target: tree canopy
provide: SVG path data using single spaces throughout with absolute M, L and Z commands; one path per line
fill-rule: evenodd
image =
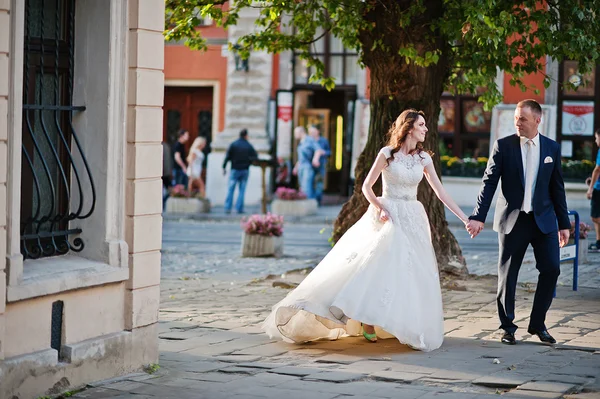
M 489 107 L 502 101 L 502 95 L 495 83 L 497 69 L 509 72 L 513 77 L 510 83 L 526 89 L 523 77 L 527 74 L 538 72 L 544 74 L 544 85 L 548 87 L 552 78 L 545 73 L 546 55 L 557 60 L 568 59 L 578 61 L 581 74 L 589 71 L 599 57 L 600 41 L 600 0 L 523 1 L 519 3 L 503 0 L 426 0 L 394 1 L 372 0 L 280 0 L 271 1 L 239 0 L 234 2 L 201 0 L 166 0 L 166 40 L 184 40 L 186 45 L 194 49 L 206 49 L 206 41 L 198 27 L 206 16 L 212 18 L 218 26 L 228 27 L 237 23 L 241 11 L 248 8 L 260 8 L 260 17 L 256 20 L 257 31 L 239 38 L 241 56 L 247 56 L 250 49 L 277 52 L 293 50 L 313 68 L 312 82 L 319 82 L 330 89 L 334 87 L 334 80 L 324 75 L 323 63 L 312 55 L 311 46 L 319 39 L 318 32 L 327 32 L 341 39 L 346 47 L 357 51 L 363 64 L 369 66 L 369 55 L 375 52 L 389 56 L 389 62 L 403 62 L 425 67 L 444 58 L 448 63 L 449 72 L 444 87 L 453 89 L 458 93 L 475 93 L 478 88 L 485 88 L 480 97 Z M 398 9 L 396 23 L 385 21 L 386 27 L 373 34 L 378 23 L 393 8 Z M 402 34 L 409 36 L 399 49 L 393 37 Z M 411 41 L 410 36 L 415 27 L 427 27 L 418 31 L 423 36 Z

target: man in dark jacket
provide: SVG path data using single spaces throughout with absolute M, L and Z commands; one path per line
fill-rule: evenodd
M 244 213 L 244 198 L 246 186 L 249 174 L 249 168 L 252 162 L 258 158 L 257 154 L 254 148 L 247 140 L 248 133 L 246 129 L 240 131 L 240 138 L 232 143 L 228 149 L 223 164 L 223 174 L 226 175 L 226 169 L 227 163 L 231 161 L 231 170 L 228 182 L 228 193 L 225 202 L 225 212 L 230 214 L 233 202 L 233 197 L 236 185 L 238 185 L 238 196 L 236 204 L 236 209 L 239 214 Z
M 501 186 L 495 211 L 494 228 L 498 233 L 499 239 L 498 285 L 497 304 L 501 329 L 505 330 L 500 342 L 511 345 L 516 343 L 515 298 L 518 273 L 528 246 L 533 246 L 539 276 L 527 333 L 537 336 L 543 343 L 556 343 L 555 339 L 548 332 L 545 323 L 546 315 L 551 304 L 559 273 L 559 248 L 565 245 L 569 238 L 570 224 L 561 167 L 561 147 L 554 141 L 539 134 L 538 129 L 542 114 L 541 106 L 535 100 L 525 100 L 517 103 L 514 122 L 517 133 L 496 141 L 486 169 L 476 207 L 466 228 L 472 237 L 476 236 L 483 228 L 497 185 Z

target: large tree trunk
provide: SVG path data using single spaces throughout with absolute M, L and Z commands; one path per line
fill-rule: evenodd
M 446 55 L 446 44 L 442 37 L 433 42 L 424 38 L 430 31 L 427 23 L 443 12 L 442 0 L 426 1 L 427 11 L 413 18 L 411 27 L 398 28 L 399 13 L 405 13 L 411 2 L 389 0 L 378 2 L 378 7 L 364 17 L 375 24 L 375 29 L 360 36 L 365 53 L 364 62 L 370 70 L 371 81 L 370 94 L 370 118 L 369 135 L 365 148 L 359 157 L 355 172 L 355 186 L 353 195 L 343 207 L 334 225 L 333 240 L 337 241 L 366 211 L 368 203 L 361 191 L 363 182 L 380 149 L 387 143 L 387 131 L 400 113 L 407 108 L 413 108 L 424 111 L 429 131 L 423 147 L 434 152 L 434 163 L 439 176 L 440 166 L 437 125 L 440 109 L 440 101 L 444 83 L 449 73 L 449 65 Z M 466 264 L 457 241 L 449 229 L 445 216 L 444 206 L 424 179 L 419 188 L 418 197 L 425 207 L 429 218 L 433 243 L 440 269 L 456 274 L 466 273 Z M 423 52 L 437 48 L 443 52 L 439 62 L 428 67 L 418 67 L 413 63 L 407 64 L 403 57 L 398 56 L 398 50 L 410 43 Z M 381 178 L 374 187 L 375 194 L 381 195 Z M 373 41 L 382 38 L 384 46 L 378 46 L 373 51 Z

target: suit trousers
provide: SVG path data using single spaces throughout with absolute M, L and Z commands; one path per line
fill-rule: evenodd
M 497 304 L 500 321 L 500 328 L 508 332 L 514 333 L 518 327 L 514 324 L 515 314 L 515 298 L 518 274 L 528 246 L 532 245 L 536 262 L 536 267 L 539 272 L 539 276 L 528 327 L 538 331 L 546 330 L 545 322 L 546 314 L 551 305 L 558 277 L 560 273 L 558 230 L 545 234 L 541 232 L 536 223 L 533 214 L 521 212 L 512 231 L 508 234 L 499 234 L 498 290 L 497 295 Z

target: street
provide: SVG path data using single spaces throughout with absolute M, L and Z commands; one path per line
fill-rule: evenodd
M 231 275 L 241 278 L 250 278 L 263 277 L 269 274 L 280 274 L 296 269 L 315 266 L 330 249 L 329 238 L 331 234 L 331 224 L 326 222 L 306 224 L 296 223 L 286 223 L 284 233 L 284 257 L 278 259 L 266 258 L 259 262 L 251 258 L 243 258 L 239 256 L 242 230 L 238 220 L 202 221 L 175 221 L 165 220 L 163 227 L 163 250 L 162 273 L 163 277 Z M 471 239 L 465 229 L 452 225 L 451 230 L 459 242 L 467 262 L 469 273 L 481 276 L 497 274 L 496 268 L 498 252 L 498 235 L 490 228 L 486 228 L 476 238 Z M 597 266 L 600 262 L 600 254 L 589 254 L 589 263 L 579 265 L 579 286 L 600 288 L 600 270 Z M 520 272 L 519 281 L 523 283 L 535 283 L 538 276 L 531 246 L 527 253 Z M 572 263 L 563 263 L 559 285 L 571 285 L 573 272 Z

